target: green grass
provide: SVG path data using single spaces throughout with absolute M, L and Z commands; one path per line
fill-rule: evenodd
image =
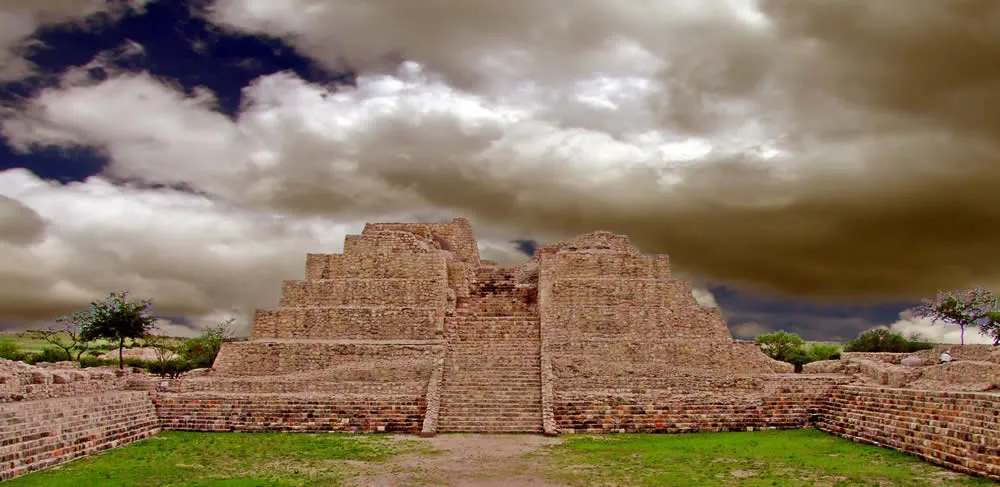
M 503 470 L 503 461 L 520 470 L 532 465 L 556 482 L 581 486 L 810 486 L 876 486 L 881 487 L 998 485 L 988 480 L 954 473 L 898 452 L 854 443 L 812 429 L 745 433 L 714 433 L 667 435 L 564 435 L 563 442 L 528 455 L 527 459 L 463 458 L 459 461 L 472 471 Z M 45 471 L 31 474 L 3 483 L 4 487 L 121 487 L 170 486 L 178 487 L 335 486 L 356 475 L 390 470 L 422 475 L 429 481 L 448 473 L 418 461 L 404 466 L 391 462 L 393 456 L 410 452 L 418 455 L 453 454 L 435 450 L 417 440 L 400 440 L 381 435 L 277 433 L 208 433 L 164 432 L 154 438 Z
M 38 339 L 28 332 L 0 332 L 0 342 L 12 342 L 16 344 L 21 351 L 29 353 L 38 353 L 47 348 L 55 348 L 55 346 L 43 340 Z M 89 350 L 99 351 L 103 353 L 113 350 L 117 350 L 118 344 L 110 341 L 101 339 L 90 342 Z M 172 345 L 178 345 L 183 342 L 183 339 L 170 337 L 167 342 Z M 130 341 L 126 341 L 126 346 L 131 345 Z M 70 341 L 64 339 L 67 344 Z
M 997 485 L 992 481 L 958 474 L 929 464 L 912 456 L 891 450 L 855 443 L 811 429 L 744 433 L 705 433 L 670 435 L 627 434 L 603 436 L 566 436 L 566 442 L 547 452 L 551 475 L 556 479 L 576 485 L 635 486 L 795 486 L 954 486 Z
M 4 487 L 158 487 L 162 486 L 191 487 L 291 487 L 321 485 L 338 485 L 357 471 L 346 461 L 381 462 L 396 454 L 417 450 L 419 446 L 416 442 L 393 440 L 384 436 L 369 435 L 282 433 L 217 433 L 163 432 L 156 437 L 45 471 L 29 474 L 4 483 Z

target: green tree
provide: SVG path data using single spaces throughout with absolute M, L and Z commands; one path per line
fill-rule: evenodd
M 89 347 L 89 341 L 81 339 L 79 325 L 60 317 L 57 321 L 65 323 L 63 329 L 57 330 L 51 327 L 43 330 L 32 330 L 30 331 L 35 338 L 46 342 L 57 347 L 64 352 L 66 356 L 66 360 L 74 360 L 79 361 L 80 357 Z M 77 352 L 75 358 L 73 352 Z
M 233 334 L 231 329 L 231 325 L 235 320 L 231 318 L 214 327 L 205 330 L 200 336 L 186 340 L 181 348 L 182 354 L 186 360 L 196 367 L 201 368 L 207 368 L 211 367 L 223 344 L 233 340 Z
M 810 344 L 806 350 L 806 354 L 809 362 L 828 360 L 836 360 L 841 358 L 841 347 L 835 344 Z
M 114 292 L 102 301 L 95 301 L 91 302 L 88 310 L 70 315 L 60 319 L 80 328 L 80 339 L 87 341 L 102 338 L 117 343 L 119 352 L 119 368 L 124 369 L 124 362 L 123 351 L 126 339 L 134 340 L 147 336 L 155 326 L 157 319 L 152 311 L 152 305 L 151 300 L 129 301 L 127 292 Z
M 932 323 L 939 321 L 956 325 L 960 327 L 960 343 L 964 346 L 964 334 L 967 327 L 983 323 L 986 319 L 989 312 L 998 311 L 998 298 L 993 292 L 977 286 L 971 289 L 939 292 L 934 300 L 926 299 L 919 305 L 911 309 L 913 316 L 930 318 Z M 983 331 L 981 326 L 979 331 Z
M 881 327 L 863 332 L 856 338 L 847 342 L 844 347 L 844 351 L 851 352 L 875 352 L 908 353 L 924 349 L 934 348 L 931 344 L 917 340 L 908 339 L 900 333 L 891 331 L 887 328 Z
M 805 341 L 796 334 L 788 333 L 783 330 L 768 334 L 760 335 L 755 338 L 755 342 L 766 355 L 776 360 L 792 363 L 796 367 L 795 370 L 800 371 L 802 365 L 808 361 L 808 357 L 804 349 Z
M 990 311 L 985 314 L 984 318 L 979 325 L 979 330 L 982 335 L 992 338 L 994 347 L 1000 345 L 1000 311 Z

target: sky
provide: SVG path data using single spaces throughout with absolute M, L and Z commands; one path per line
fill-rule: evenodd
M 153 299 L 164 333 L 189 336 L 232 316 L 245 334 L 252 309 L 276 307 L 282 280 L 302 278 L 305 253 L 342 251 L 343 239 L 370 221 L 445 221 L 459 215 L 471 219 L 484 257 L 513 265 L 526 260 L 531 248 L 599 229 L 627 235 L 645 252 L 669 254 L 676 275 L 693 282 L 698 301 L 721 308 L 735 336 L 744 338 L 782 328 L 812 340 L 846 340 L 876 325 L 956 343 L 959 330 L 913 318 L 906 309 L 941 290 L 979 285 L 1000 291 L 1000 207 L 993 196 L 1000 179 L 1000 110 L 1000 7 L 1000 3 L 975 1 L 749 0 L 507 0 L 384 0 L 373 2 L 334 0 L 6 0 L 0 3 L 0 327 L 11 330 L 38 328 L 117 289 Z M 966 341 L 988 342 L 972 332 Z

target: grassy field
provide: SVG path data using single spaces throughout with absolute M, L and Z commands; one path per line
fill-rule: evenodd
M 548 456 L 555 476 L 567 483 L 575 485 L 658 486 L 681 485 L 691 487 L 728 485 L 737 486 L 879 486 L 953 486 L 998 485 L 992 481 L 966 476 L 933 466 L 916 458 L 891 450 L 855 443 L 811 429 L 746 433 L 705 433 L 674 435 L 628 435 L 571 437 Z
M 512 443 L 537 443 L 538 437 L 515 435 L 476 438 L 491 444 L 470 449 L 469 436 L 446 434 L 430 440 L 411 438 L 400 440 L 381 435 L 246 433 L 223 434 L 164 432 L 154 438 L 47 471 L 30 474 L 3 484 L 12 487 L 69 487 L 212 486 L 221 487 L 341 485 L 348 481 L 353 485 L 481 485 L 497 485 L 496 472 L 538 472 L 539 477 L 532 485 L 620 486 L 877 486 L 881 487 L 998 485 L 990 481 L 957 474 L 893 451 L 853 443 L 813 430 L 769 432 L 667 435 L 562 436 L 560 444 L 546 444 L 518 456 L 489 455 L 508 449 Z M 460 483 L 454 472 L 463 471 Z
M 21 351 L 32 353 L 39 353 L 45 348 L 55 348 L 55 346 L 44 341 L 36 338 L 31 333 L 25 332 L 0 332 L 0 342 L 12 342 L 16 344 Z M 90 343 L 89 350 L 104 351 L 117 350 L 117 344 L 106 340 L 96 340 Z M 184 339 L 176 338 L 170 338 L 167 342 L 173 345 L 179 344 Z M 130 341 L 126 341 L 126 346 L 131 345 Z M 64 343 L 69 343 L 69 340 L 64 338 Z
M 23 476 L 4 483 L 4 487 L 109 487 L 118 486 L 141 487 L 177 486 L 192 487 L 291 487 L 321 485 L 339 485 L 353 473 L 352 462 L 383 462 L 393 455 L 419 449 L 419 443 L 394 441 L 384 436 L 366 435 L 264 433 L 260 434 L 222 434 L 175 432 L 164 432 L 156 437 L 56 468 Z

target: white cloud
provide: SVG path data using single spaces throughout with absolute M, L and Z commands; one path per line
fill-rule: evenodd
M 24 57 L 26 50 L 31 48 L 29 39 L 42 25 L 72 22 L 80 24 L 88 19 L 95 22 L 112 20 L 130 11 L 141 11 L 151 0 L 129 0 L 117 3 L 104 0 L 3 0 L 0 4 L 0 81 L 18 79 L 28 75 L 33 67 Z
M 961 343 L 961 330 L 957 325 L 947 324 L 943 322 L 932 323 L 929 318 L 915 318 L 910 311 L 900 312 L 900 319 L 888 326 L 891 330 L 901 333 L 906 336 L 916 333 L 925 340 L 932 343 L 941 343 L 956 344 Z M 970 327 L 965 329 L 964 344 L 993 344 L 992 339 L 979 333 L 978 328 Z
M 914 32 L 940 32 L 869 21 L 865 14 L 885 15 L 886 6 L 835 10 L 839 2 L 768 0 L 759 12 L 751 1 L 621 3 L 609 0 L 492 2 L 291 0 L 218 0 L 209 18 L 236 30 L 280 36 L 328 66 L 359 67 L 357 88 L 335 88 L 282 73 L 264 76 L 243 89 L 243 107 L 234 119 L 217 112 L 210 92 L 187 96 L 171 83 L 144 74 L 118 74 L 96 85 L 70 75 L 61 86 L 45 90 L 2 121 L 2 133 L 18 147 L 82 145 L 97 148 L 111 160 L 106 175 L 191 185 L 209 198 L 161 191 L 116 188 L 101 180 L 57 190 L 51 200 L 88 209 L 98 200 L 138 202 L 128 216 L 190 238 L 191 266 L 221 266 L 203 239 L 269 232 L 260 220 L 283 218 L 291 227 L 309 222 L 351 222 L 417 215 L 467 216 L 492 243 L 521 237 L 552 241 L 599 229 L 629 234 L 646 252 L 670 252 L 675 268 L 713 280 L 814 297 L 916 298 L 939 288 L 1000 282 L 1000 229 L 980 224 L 998 218 L 990 197 L 998 175 L 996 113 L 983 111 L 998 91 L 968 88 L 993 86 L 990 71 L 967 83 L 960 78 L 974 70 L 948 64 L 966 59 L 991 60 L 992 37 L 973 44 L 963 37 L 980 18 L 937 15 L 929 2 L 912 8 L 916 24 L 942 28 L 967 56 L 938 58 Z M 74 299 L 92 293 L 71 264 L 78 240 L 89 260 L 110 262 L 147 245 L 142 232 L 127 232 L 109 207 L 88 218 L 16 195 L 6 195 L 47 220 L 43 241 L 10 253 L 44 250 L 60 257 L 37 265 L 62 277 L 55 283 L 33 277 L 13 260 L 2 263 L 27 284 L 13 294 L 54 287 Z M 182 257 L 149 240 L 151 263 L 137 258 L 115 268 L 203 312 L 238 302 L 228 283 L 183 271 Z M 301 259 L 300 248 L 320 230 L 295 230 L 296 238 L 261 240 L 254 252 L 289 251 L 290 259 Z M 121 233 L 107 250 L 79 222 Z M 506 243 L 484 245 L 485 253 L 513 257 Z M 236 262 L 249 265 L 250 244 L 243 243 Z M 174 214 L 191 215 L 191 223 L 178 224 Z M 234 264 L 216 274 L 232 276 Z
M 76 309 L 113 291 L 127 289 L 135 297 L 153 297 L 155 311 L 162 316 L 187 316 L 197 324 L 210 324 L 235 309 L 245 330 L 245 320 L 254 307 L 275 307 L 283 279 L 302 279 L 305 253 L 340 251 L 345 234 L 358 232 L 364 223 L 316 218 L 288 218 L 272 212 L 256 211 L 177 191 L 128 188 L 113 185 L 98 177 L 67 185 L 44 182 L 25 170 L 0 171 L 0 194 L 36 212 L 47 223 L 43 240 L 23 245 L 0 242 L 4 249 L 0 263 L 0 311 L 6 321 L 38 322 Z

